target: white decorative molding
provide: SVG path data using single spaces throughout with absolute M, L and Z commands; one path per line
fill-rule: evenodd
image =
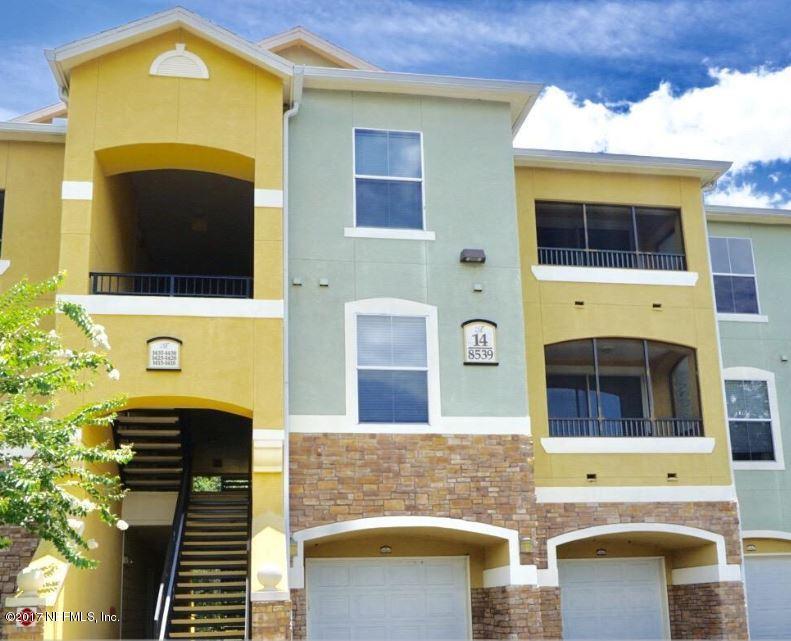
M 282 471 L 283 467 L 283 456 L 284 430 L 280 429 L 253 429 L 253 472 L 262 473 L 277 473 Z
M 105 315 L 172 316 L 243 318 L 283 318 L 283 300 L 205 298 L 107 295 L 57 295 L 58 300 L 73 302 L 82 305 L 90 314 Z
M 773 539 L 785 541 L 791 541 L 791 532 L 772 530 L 742 530 L 742 539 L 754 538 L 767 539 Z
M 698 281 L 698 272 L 627 269 L 582 267 L 546 265 L 533 265 L 531 269 L 535 277 L 541 281 L 590 283 L 682 286 L 693 287 Z
M 554 454 L 677 454 L 681 453 L 698 454 L 707 454 L 713 451 L 716 439 L 708 437 L 652 437 L 640 438 L 618 437 L 549 437 L 540 439 L 542 446 L 547 453 Z
M 203 60 L 193 52 L 186 51 L 184 43 L 176 43 L 175 49 L 164 52 L 155 58 L 150 67 L 149 71 L 150 75 L 184 78 L 209 79 L 209 71 Z
M 716 317 L 718 321 L 737 322 L 760 323 L 768 323 L 769 320 L 768 316 L 759 314 L 733 313 L 717 313 Z
M 596 503 L 629 502 L 639 503 L 652 502 L 736 502 L 736 492 L 734 486 L 683 486 L 603 486 L 591 485 L 589 486 L 552 487 L 536 487 L 535 492 L 538 503 Z
M 644 533 L 675 534 L 687 537 L 692 537 L 715 545 L 717 557 L 717 567 L 722 576 L 733 576 L 733 571 L 728 569 L 736 566 L 728 566 L 724 536 L 720 534 L 697 528 L 675 524 L 657 523 L 618 523 L 606 525 L 595 526 L 569 532 L 547 539 L 546 543 L 547 553 L 547 569 L 538 569 L 538 576 L 539 586 L 559 586 L 557 547 L 571 542 L 598 537 L 628 533 Z M 741 580 L 729 578 L 728 580 Z M 683 579 L 685 575 L 679 575 Z
M 494 587 L 502 585 L 535 585 L 538 577 L 536 566 L 522 566 L 520 560 L 519 531 L 468 520 L 443 517 L 421 516 L 384 516 L 343 521 L 332 523 L 295 532 L 291 535 L 297 546 L 297 553 L 292 562 L 289 574 L 289 588 L 294 589 L 304 588 L 304 553 L 305 543 L 316 539 L 355 532 L 397 528 L 434 528 L 475 534 L 500 539 L 508 545 L 509 557 L 509 565 L 489 570 L 488 579 L 484 575 L 485 587 Z
M 250 597 L 252 602 L 261 602 L 284 601 L 290 600 L 291 596 L 289 591 L 279 590 L 260 590 L 260 591 L 252 591 Z
M 4 274 L 7 271 L 11 264 L 11 261 L 6 259 L 2 259 L 1 261 L 0 259 L 0 275 Z
M 770 420 L 775 461 L 732 461 L 733 470 L 785 470 L 784 455 L 782 439 L 782 430 L 780 420 L 780 413 L 775 378 L 775 374 L 771 371 L 748 366 L 736 366 L 723 369 L 723 381 L 761 381 L 766 382 L 770 414 Z
M 741 565 L 735 564 L 728 564 L 726 565 L 712 565 L 673 569 L 671 575 L 671 583 L 674 585 L 683 585 L 707 583 L 730 582 L 738 582 L 742 581 Z
M 93 183 L 90 181 L 63 181 L 61 194 L 62 200 L 84 200 L 91 201 L 93 194 Z
M 283 191 L 278 189 L 254 189 L 254 207 L 258 207 L 283 208 Z
M 363 227 L 345 227 L 343 236 L 353 238 L 391 239 L 400 240 L 413 240 L 432 241 L 436 240 L 436 235 L 433 231 L 410 229 L 397 229 L 385 228 Z
M 303 433 L 412 434 L 513 434 L 529 436 L 531 432 L 530 418 L 526 416 L 520 417 L 468 417 L 440 416 L 437 421 L 429 424 L 374 424 L 356 423 L 346 415 L 290 415 L 290 432 Z

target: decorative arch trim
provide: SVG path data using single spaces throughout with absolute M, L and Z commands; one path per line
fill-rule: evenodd
M 363 531 L 375 531 L 381 529 L 404 528 L 432 528 L 472 533 L 499 539 L 508 545 L 509 557 L 509 565 L 484 571 L 484 587 L 492 587 L 504 585 L 535 585 L 537 581 L 536 566 L 520 564 L 519 532 L 515 530 L 478 522 L 444 517 L 420 516 L 383 516 L 336 522 L 295 532 L 292 537 L 297 546 L 297 553 L 290 566 L 290 588 L 295 589 L 304 587 L 304 548 L 305 542 L 325 537 Z
M 195 53 L 187 51 L 185 43 L 177 43 L 174 50 L 164 52 L 155 58 L 150 67 L 149 71 L 150 75 L 185 78 L 208 79 L 209 75 L 208 68 L 202 59 Z
M 739 565 L 728 564 L 724 537 L 720 534 L 693 527 L 674 524 L 658 523 L 619 523 L 585 528 L 558 535 L 547 540 L 547 569 L 538 569 L 538 583 L 543 586 L 559 586 L 557 547 L 572 542 L 612 534 L 646 532 L 665 533 L 681 535 L 695 538 L 715 544 L 717 565 L 691 568 L 681 568 L 673 571 L 672 584 L 683 584 L 741 580 L 741 569 Z
M 760 539 L 772 539 L 786 541 L 791 541 L 791 532 L 772 530 L 742 530 L 742 539 L 751 539 L 755 538 Z

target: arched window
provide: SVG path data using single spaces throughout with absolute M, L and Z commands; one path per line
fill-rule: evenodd
M 694 350 L 683 346 L 639 339 L 609 338 L 592 338 L 552 344 L 545 347 L 548 410 L 551 436 L 625 436 L 629 437 L 652 436 L 703 436 L 695 354 Z

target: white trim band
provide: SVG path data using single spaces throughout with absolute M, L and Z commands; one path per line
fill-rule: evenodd
M 671 581 L 672 585 L 685 585 L 707 583 L 732 582 L 738 582 L 742 581 L 741 566 L 737 564 L 728 564 L 726 565 L 712 565 L 673 569 L 671 575 Z
M 736 494 L 734 486 L 620 486 L 601 487 L 595 486 L 560 487 L 537 487 L 535 491 L 538 503 L 598 503 L 631 502 L 639 503 L 650 502 L 736 502 Z
M 258 207 L 283 208 L 283 191 L 276 189 L 254 189 L 254 207 Z
M 535 265 L 530 268 L 538 281 L 565 282 L 652 285 L 693 287 L 698 281 L 698 272 L 631 269 L 601 268 L 545 265 Z
M 93 183 L 90 181 L 63 181 L 61 195 L 62 200 L 76 200 L 91 201 L 93 194 Z
M 175 297 L 104 295 L 58 295 L 57 300 L 71 302 L 82 305 L 91 314 L 104 315 L 164 316 L 207 317 L 248 318 L 283 318 L 283 300 L 278 300 Z
M 552 454 L 677 454 L 681 453 L 696 454 L 707 454 L 713 451 L 716 439 L 708 437 L 647 437 L 643 438 L 613 437 L 549 437 L 540 439 L 542 446 L 547 453 Z
M 786 541 L 791 541 L 791 532 L 772 530 L 742 530 L 742 539 L 752 538 L 767 539 L 772 539 Z
M 368 434 L 412 434 L 416 435 L 429 434 L 514 434 L 527 436 L 531 434 L 530 418 L 526 416 L 522 417 L 458 417 L 442 416 L 429 424 L 377 424 L 355 423 L 345 415 L 291 415 L 289 432 L 298 433 L 345 433 Z
M 769 321 L 768 316 L 757 314 L 735 313 L 717 313 L 716 317 L 718 321 L 737 322 L 760 323 L 768 323 Z
M 345 227 L 343 236 L 353 238 L 393 239 L 398 240 L 413 240 L 434 241 L 436 238 L 435 232 L 426 230 L 406 229 L 376 228 L 370 227 Z
M 291 599 L 290 591 L 278 590 L 262 590 L 251 592 L 250 596 L 251 602 L 268 602 L 287 601 Z
M 0 260 L 0 275 L 4 274 L 7 271 L 11 264 L 11 261 L 6 259 L 2 259 L 4 260 Z

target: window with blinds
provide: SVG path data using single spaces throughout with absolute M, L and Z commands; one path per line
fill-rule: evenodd
M 357 227 L 367 227 L 401 229 L 423 229 L 423 184 L 421 134 L 417 132 L 407 132 L 364 129 L 356 129 L 354 145 L 355 155 L 355 218 Z
M 357 320 L 357 370 L 359 423 L 428 423 L 428 375 L 426 329 L 426 319 L 422 317 L 371 315 L 358 315 Z

